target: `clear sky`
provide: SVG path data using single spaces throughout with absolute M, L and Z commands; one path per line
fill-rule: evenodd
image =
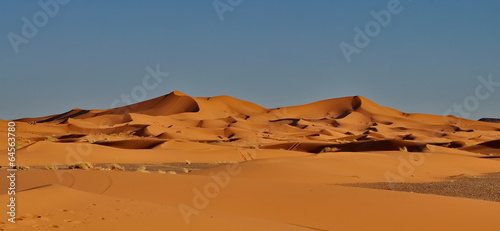
M 500 1 L 374 0 L 359 1 L 309 0 L 171 0 L 153 1 L 41 0 L 42 6 L 38 1 L 2 0 L 0 6 L 0 119 L 9 119 L 50 115 L 64 112 L 73 108 L 100 109 L 123 105 L 122 95 L 136 95 L 135 99 L 149 99 L 177 90 L 193 96 L 228 95 L 269 107 L 297 105 L 335 97 L 361 95 L 383 105 L 407 112 L 438 114 L 448 113 L 472 119 L 483 117 L 500 117 L 500 84 L 481 84 L 489 80 L 500 83 Z M 161 73 L 154 78 L 144 76 L 156 71 Z

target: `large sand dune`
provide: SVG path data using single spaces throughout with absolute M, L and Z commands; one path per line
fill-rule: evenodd
M 500 124 L 468 120 L 456 117 L 406 113 L 379 105 L 361 96 L 331 99 L 304 105 L 269 109 L 252 103 L 227 96 L 207 97 L 192 97 L 175 90 L 170 94 L 132 105 L 104 110 L 85 110 L 76 108 L 65 113 L 37 118 L 16 119 L 18 144 L 17 165 L 29 166 L 30 170 L 18 171 L 17 184 L 18 211 L 16 224 L 9 223 L 5 213 L 0 214 L 0 228 L 7 230 L 116 230 L 392 230 L 498 230 L 499 202 L 470 198 L 406 192 L 355 187 L 349 184 L 381 182 L 390 186 L 394 182 L 409 183 L 451 181 L 457 176 L 480 179 L 485 173 L 500 173 Z M 6 150 L 8 144 L 1 142 L 0 166 L 8 165 Z M 7 121 L 0 122 L 2 140 L 6 137 Z M 88 169 L 68 169 L 81 167 L 84 161 L 95 166 Z M 8 202 L 7 189 L 0 192 L 1 201 Z M 1 177 L 1 188 L 8 188 L 8 178 Z

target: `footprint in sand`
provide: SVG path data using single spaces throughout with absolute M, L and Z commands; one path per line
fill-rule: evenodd
M 25 216 L 21 216 L 17 218 L 16 219 L 16 223 L 20 225 L 32 225 L 38 223 L 31 217 Z
M 34 218 L 35 218 L 42 221 L 50 221 L 50 219 L 48 217 L 40 215 L 35 215 Z
M 75 213 L 75 211 L 73 210 L 64 209 L 60 209 L 60 211 L 67 213 Z
M 81 224 L 82 222 L 77 220 L 67 219 L 65 219 L 64 222 L 68 223 L 77 224 Z

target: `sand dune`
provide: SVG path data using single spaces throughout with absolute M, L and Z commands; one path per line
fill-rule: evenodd
M 479 153 L 488 155 L 493 156 L 500 156 L 500 140 L 493 140 L 491 141 L 490 141 L 474 145 L 461 148 L 461 150 L 462 150 Z
M 61 114 L 17 120 L 17 164 L 29 166 L 30 170 L 18 171 L 18 223 L 10 224 L 2 214 L 0 228 L 8 230 L 47 230 L 55 228 L 78 230 L 138 229 L 207 230 L 497 230 L 496 216 L 500 211 L 498 202 L 443 196 L 352 187 L 340 184 L 386 182 L 429 182 L 446 181 L 452 176 L 468 176 L 472 179 L 485 173 L 500 172 L 500 124 L 469 120 L 456 117 L 406 113 L 380 105 L 361 96 L 330 99 L 303 105 L 270 109 L 228 96 L 192 97 L 177 90 L 169 94 L 135 104 L 103 110 L 86 110 L 76 108 Z M 203 194 L 214 195 L 207 202 L 199 198 L 198 203 L 207 203 L 187 220 L 179 206 L 193 204 L 197 189 L 204 190 L 208 185 L 213 188 Z M 86 161 L 97 166 L 115 166 L 113 170 L 98 167 L 85 170 L 67 168 Z M 7 166 L 7 144 L 1 142 L 0 166 Z M 177 171 L 166 174 L 151 167 L 174 164 Z M 7 121 L 0 121 L 0 136 L 6 137 Z M 5 190 L 0 193 L 3 202 L 9 200 Z M 0 182 L 4 189 L 9 183 L 4 176 Z M 229 168 L 239 169 L 237 174 L 228 174 Z M 126 171 L 120 171 L 116 164 L 126 166 Z M 199 170 L 208 166 L 218 167 Z M 216 178 L 225 174 L 228 178 Z

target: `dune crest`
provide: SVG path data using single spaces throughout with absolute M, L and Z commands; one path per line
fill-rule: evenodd
M 66 229 L 81 230 L 139 229 L 206 230 L 447 230 L 498 230 L 495 218 L 499 212 L 498 177 L 489 179 L 485 173 L 500 173 L 500 123 L 467 120 L 458 117 L 408 113 L 382 106 L 362 96 L 353 96 L 324 100 L 302 105 L 277 108 L 268 108 L 229 96 L 193 97 L 177 91 L 162 96 L 126 106 L 102 110 L 88 110 L 76 108 L 61 114 L 16 120 L 16 163 L 30 170 L 18 171 L 19 183 L 19 222 L 22 227 L 40 230 Z M 0 165 L 8 166 L 7 144 L 0 141 Z M 417 188 L 425 194 L 382 190 L 395 186 Z M 433 193 L 437 188 L 465 186 L 465 190 L 451 188 L 445 193 Z M 0 222 L 0 229 L 15 229 L 21 226 Z M 0 134 L 6 137 L 7 121 L 0 121 Z M 0 181 L 2 187 L 7 188 L 10 182 L 5 176 Z M 483 182 L 469 188 L 476 178 Z M 460 184 L 453 183 L 459 178 L 468 178 Z M 179 211 L 181 204 L 190 211 Z M 474 193 L 478 188 L 485 190 L 480 194 Z M 6 202 L 9 197 L 5 194 L 0 196 Z M 359 188 L 368 185 L 377 189 Z
M 31 132 L 21 135 L 26 146 L 51 137 L 59 142 L 89 142 L 93 144 L 119 148 L 149 148 L 168 140 L 184 140 L 242 147 L 259 147 L 270 149 L 290 147 L 296 143 L 306 146 L 291 148 L 310 153 L 317 153 L 326 147 L 349 151 L 392 150 L 404 145 L 403 141 L 410 141 L 422 145 L 428 144 L 461 148 L 465 150 L 470 146 L 499 139 L 500 124 L 468 120 L 455 117 L 406 113 L 380 105 L 362 96 L 345 97 L 325 100 L 303 105 L 268 109 L 253 103 L 228 96 L 204 97 L 192 97 L 177 90 L 168 94 L 139 103 L 105 110 L 86 110 L 76 108 L 65 113 L 36 118 L 26 118 L 17 120 L 19 126 Z M 81 134 L 78 138 L 70 140 L 64 137 L 73 134 Z M 385 141 L 382 145 L 373 145 L 367 141 Z M 150 139 L 158 139 L 157 143 Z M 144 137 L 148 140 L 146 146 Z M 471 147 L 469 150 L 478 150 Z

